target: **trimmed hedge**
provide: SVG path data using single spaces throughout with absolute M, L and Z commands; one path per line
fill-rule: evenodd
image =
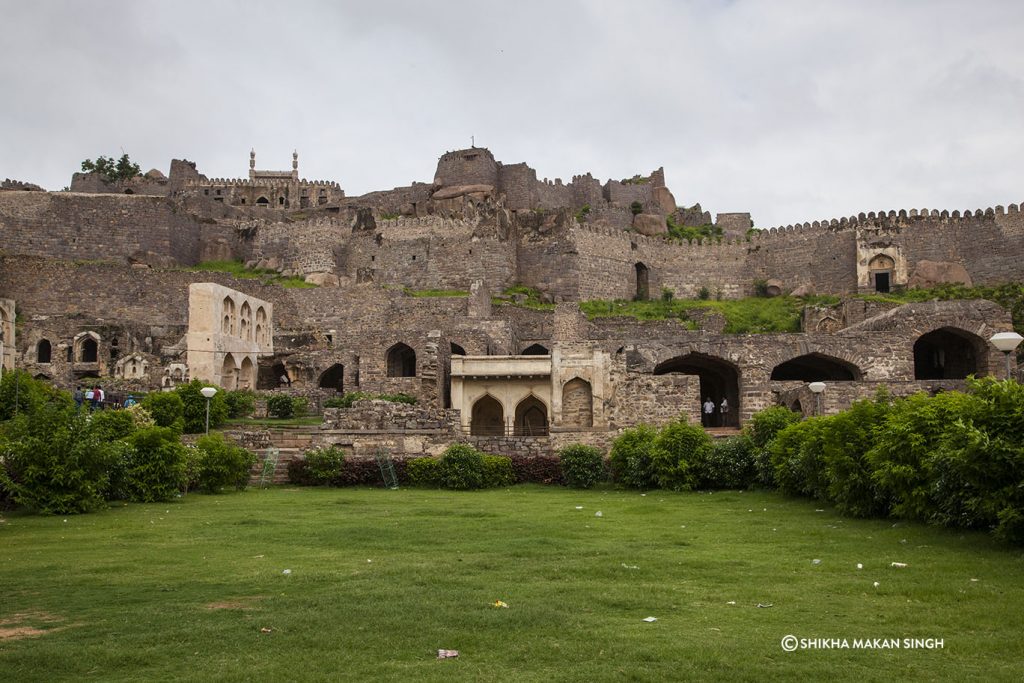
M 605 469 L 602 452 L 595 447 L 577 443 L 569 445 L 561 449 L 558 454 L 560 466 L 564 482 L 569 487 L 586 489 L 605 479 Z
M 304 457 L 306 474 L 313 486 L 341 485 L 345 466 L 344 450 L 334 446 L 326 446 L 306 451 Z

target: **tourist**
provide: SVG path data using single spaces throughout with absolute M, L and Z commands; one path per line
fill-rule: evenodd
M 727 419 L 729 410 L 729 406 L 726 398 L 723 399 L 720 405 L 720 412 L 721 426 L 726 426 Z
M 713 419 L 715 408 L 715 403 L 708 396 L 703 404 L 703 425 L 706 427 L 713 427 Z
M 90 387 L 89 389 L 85 391 L 84 396 L 84 401 L 88 403 L 90 408 L 94 407 L 94 397 L 95 393 L 94 388 Z
M 73 398 L 76 404 L 76 408 L 80 409 L 85 399 L 85 393 L 81 385 L 77 385 L 73 393 Z

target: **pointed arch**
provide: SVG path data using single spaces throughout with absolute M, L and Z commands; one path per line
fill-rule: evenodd
M 387 351 L 386 357 L 387 377 L 416 377 L 416 355 L 414 350 L 406 344 L 398 342 Z
M 459 355 L 463 356 L 467 355 L 465 349 L 460 345 L 454 342 L 450 342 L 450 355 Z
M 532 393 L 517 404 L 515 411 L 515 434 L 526 436 L 543 436 L 548 434 L 548 428 L 547 407 L 545 403 L 534 395 Z
M 323 372 L 318 379 L 318 387 L 326 389 L 332 389 L 340 393 L 344 392 L 344 364 L 336 363 Z
M 537 343 L 535 343 L 523 349 L 520 355 L 550 355 L 549 349 L 542 345 Z
M 81 340 L 79 361 L 85 363 L 93 363 L 98 362 L 98 343 L 96 339 L 91 336 L 87 336 Z
M 643 262 L 637 262 L 634 267 L 635 271 L 635 283 L 636 285 L 635 300 L 640 301 L 644 301 L 649 299 L 649 269 Z
M 240 320 L 239 337 L 246 341 L 252 341 L 252 310 L 247 300 L 241 305 L 240 316 Z
M 914 379 L 919 380 L 946 379 L 964 379 L 969 375 L 982 375 L 988 372 L 987 342 L 977 335 L 957 327 L 943 327 L 921 335 L 913 344 L 914 370 Z
M 504 425 L 504 411 L 500 402 L 489 394 L 485 394 L 474 403 L 471 412 L 470 433 L 474 435 L 485 436 L 503 435 L 505 430 Z
M 52 347 L 50 341 L 44 338 L 39 340 L 36 347 L 36 363 L 47 364 L 51 362 L 52 352 Z
M 725 359 L 697 352 L 692 352 L 662 362 L 654 368 L 653 374 L 658 375 L 675 373 L 698 376 L 700 385 L 700 395 L 698 400 L 702 405 L 710 400 L 716 408 L 709 416 L 699 405 L 698 409 L 705 427 L 718 426 L 739 427 L 740 404 L 739 383 L 740 375 L 738 367 Z M 723 413 L 721 409 L 723 400 L 727 402 L 728 411 Z
M 234 390 L 237 385 L 237 373 L 238 367 L 236 361 L 231 353 L 225 354 L 221 369 L 221 387 L 227 390 Z
M 777 365 L 772 371 L 770 379 L 774 381 L 800 381 L 804 382 L 825 381 L 857 381 L 863 378 L 863 372 L 856 365 L 845 360 L 815 352 L 795 357 Z
M 251 390 L 255 388 L 256 382 L 256 366 L 251 357 L 247 356 L 243 358 L 239 369 L 237 389 L 242 389 Z
M 564 426 L 589 428 L 593 426 L 593 400 L 591 383 L 577 377 L 565 383 L 563 387 L 561 404 L 562 422 Z
M 227 335 L 235 335 L 236 321 L 235 304 L 233 300 L 230 296 L 226 296 L 222 302 L 222 308 L 223 316 L 221 333 Z
M 263 208 L 267 208 L 269 205 L 269 200 L 264 196 L 260 196 L 256 201 L 256 206 Z

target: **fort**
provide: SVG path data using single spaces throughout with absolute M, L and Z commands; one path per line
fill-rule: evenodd
M 124 182 L 109 182 L 94 173 L 75 173 L 68 192 L 48 192 L 30 183 L 8 180 L 0 186 L 0 354 L 5 370 L 16 366 L 66 388 L 89 377 L 132 391 L 159 391 L 196 376 L 227 388 L 249 388 L 303 395 L 316 405 L 341 392 L 406 393 L 419 399 L 415 406 L 366 400 L 349 409 L 326 409 L 318 438 L 362 455 L 383 447 L 398 455 L 434 454 L 455 439 L 469 439 L 492 453 L 546 453 L 572 441 L 606 445 L 624 426 L 665 423 L 682 415 L 700 424 L 703 403 L 714 404 L 715 427 L 734 429 L 765 407 L 782 404 L 806 414 L 836 411 L 884 386 L 895 395 L 957 388 L 969 374 L 1005 376 L 1004 356 L 987 342 L 994 333 L 1012 330 L 1010 312 L 986 299 L 901 304 L 856 296 L 952 283 L 980 286 L 1024 281 L 1024 219 L 1017 204 L 974 210 L 886 210 L 757 230 L 746 212 L 718 213 L 678 205 L 662 170 L 602 183 L 587 172 L 568 181 L 542 179 L 525 163 L 503 164 L 487 149 L 474 147 L 442 154 L 432 180 L 349 198 L 337 182 L 300 179 L 296 152 L 290 171 L 259 171 L 251 151 L 248 176 L 236 179 L 208 178 L 183 159 Z M 729 334 L 714 313 L 690 321 L 584 316 L 581 301 L 677 298 L 739 299 L 756 295 L 832 295 L 840 302 L 806 306 L 799 331 Z M 238 261 L 261 277 L 244 278 L 202 267 L 209 262 Z M 807 387 L 816 380 L 828 386 L 818 398 Z M 282 287 L 281 277 L 306 287 Z

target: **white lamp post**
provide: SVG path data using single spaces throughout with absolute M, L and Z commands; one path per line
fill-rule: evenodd
M 213 387 L 205 387 L 200 390 L 200 392 L 206 399 L 206 434 L 209 434 L 210 401 L 217 392 L 217 389 Z
M 1011 374 L 1011 370 L 1010 355 L 1024 339 L 1021 335 L 1015 332 L 1004 332 L 994 334 L 989 340 L 998 350 L 1003 352 L 1005 356 L 1006 370 L 1006 377 L 1010 380 Z
M 808 385 L 809 390 L 815 395 L 816 414 L 820 415 L 823 413 L 822 408 L 822 400 L 821 396 L 826 388 L 826 383 L 818 381 L 817 382 L 813 382 Z

